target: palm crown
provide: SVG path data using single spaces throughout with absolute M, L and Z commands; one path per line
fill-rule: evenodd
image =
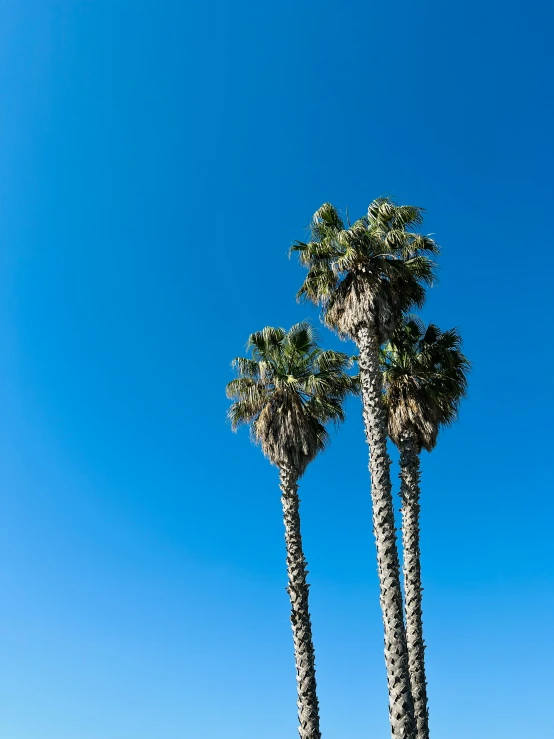
M 404 432 L 415 433 L 419 447 L 431 451 L 436 443 L 440 427 L 452 424 L 456 419 L 460 401 L 466 394 L 470 363 L 461 351 L 461 338 L 456 328 L 443 332 L 434 324 L 424 325 L 418 317 L 408 316 L 397 329 L 381 353 L 384 380 L 385 402 L 388 412 L 388 429 L 390 438 L 397 444 Z
M 313 216 L 310 229 L 311 240 L 307 243 L 296 241 L 291 250 L 299 252 L 300 263 L 309 271 L 297 295 L 322 306 L 325 322 L 341 334 L 354 337 L 359 327 L 370 326 L 375 330 L 381 343 L 391 334 L 402 312 L 423 304 L 425 296 L 425 285 L 432 283 L 434 266 L 429 256 L 438 253 L 438 247 L 432 238 L 413 231 L 423 223 L 423 209 L 413 206 L 398 206 L 390 198 L 378 198 L 370 204 L 367 215 L 346 228 L 336 208 L 327 202 Z
M 357 381 L 344 371 L 351 365 L 351 358 L 343 353 L 318 348 L 313 328 L 306 322 L 293 326 L 288 332 L 281 328 L 267 327 L 249 337 L 247 348 L 251 350 L 251 358 L 237 358 L 232 362 L 238 376 L 227 385 L 227 396 L 234 400 L 227 414 L 235 431 L 241 424 L 251 424 L 252 438 L 260 444 L 265 455 L 275 465 L 292 465 L 300 476 L 308 464 L 326 445 L 329 437 L 324 424 L 344 420 L 343 401 L 347 395 L 357 391 Z

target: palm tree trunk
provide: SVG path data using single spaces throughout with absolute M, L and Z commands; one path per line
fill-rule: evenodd
M 281 466 L 279 470 L 285 530 L 285 536 L 287 555 L 288 585 L 287 590 L 291 603 L 291 617 L 297 677 L 298 710 L 300 739 L 320 739 L 321 735 L 319 725 L 319 705 L 316 691 L 315 660 L 308 600 L 309 585 L 306 580 L 307 570 L 301 539 L 297 475 L 292 467 Z
M 359 363 L 365 431 L 370 450 L 369 460 L 374 532 L 376 542 L 380 591 L 380 601 L 384 625 L 385 659 L 387 674 L 389 698 L 389 715 L 393 739 L 415 739 L 415 724 L 408 665 L 407 645 L 403 614 L 403 608 L 390 470 L 390 461 L 387 450 L 387 433 L 386 418 L 382 395 L 382 376 L 379 363 L 379 341 L 370 328 L 360 328 L 356 337 L 359 353 Z
M 402 512 L 402 531 L 404 558 L 404 579 L 407 643 L 410 675 L 418 739 L 429 739 L 428 710 L 424 657 L 425 647 L 422 626 L 422 597 L 419 532 L 420 499 L 420 470 L 419 447 L 413 434 L 405 433 L 399 441 Z

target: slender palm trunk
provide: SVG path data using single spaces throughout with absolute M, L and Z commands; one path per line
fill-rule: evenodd
M 406 432 L 399 441 L 402 512 L 402 531 L 404 558 L 404 580 L 407 642 L 410 677 L 417 728 L 417 739 L 429 739 L 427 694 L 424 659 L 425 644 L 423 638 L 422 615 L 422 597 L 419 532 L 420 499 L 420 469 L 419 448 L 415 436 Z
M 285 536 L 287 555 L 288 585 L 287 589 L 291 603 L 291 616 L 297 677 L 298 710 L 300 739 L 320 739 L 321 735 L 319 725 L 319 706 L 316 689 L 315 660 L 308 600 L 309 585 L 306 580 L 307 571 L 306 567 L 307 563 L 303 553 L 300 523 L 297 475 L 292 467 L 283 466 L 279 468 L 285 531 Z
M 356 337 L 359 353 L 359 364 L 366 438 L 370 448 L 369 463 L 370 468 L 374 534 L 376 541 L 381 606 L 384 625 L 385 659 L 389 694 L 389 715 L 393 739 L 415 739 L 415 726 L 413 704 L 409 675 L 406 636 L 404 623 L 399 561 L 390 474 L 390 461 L 387 451 L 387 432 L 385 411 L 382 396 L 382 376 L 379 363 L 379 341 L 368 328 L 360 328 Z

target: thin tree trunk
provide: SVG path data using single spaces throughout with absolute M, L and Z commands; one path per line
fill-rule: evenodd
M 291 603 L 291 617 L 297 677 L 298 710 L 300 739 L 320 739 L 321 735 L 319 725 L 319 706 L 316 689 L 315 660 L 308 600 L 309 585 L 306 580 L 307 570 L 301 539 L 297 475 L 292 467 L 283 467 L 279 469 L 285 530 L 285 536 L 287 555 L 288 585 L 287 589 Z
M 389 713 L 392 737 L 396 739 L 414 739 L 416 730 L 408 666 L 406 635 L 404 623 L 399 561 L 390 474 L 390 461 L 387 450 L 387 432 L 385 411 L 382 396 L 382 376 L 379 363 L 379 341 L 368 328 L 360 328 L 356 337 L 359 353 L 359 363 L 365 431 L 370 450 L 369 459 L 374 531 L 376 543 L 380 592 L 380 601 L 384 625 L 385 661 L 387 673 L 389 700 Z
M 417 739 L 429 739 L 427 690 L 426 683 L 424 657 L 425 646 L 423 638 L 422 613 L 422 597 L 419 532 L 420 499 L 420 470 L 419 447 L 413 434 L 406 432 L 399 441 L 402 512 L 402 531 L 404 558 L 404 579 L 406 622 L 406 630 L 410 677 L 417 728 Z

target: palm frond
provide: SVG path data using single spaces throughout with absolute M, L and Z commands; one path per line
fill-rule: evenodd
M 337 276 L 328 264 L 312 265 L 307 276 L 297 294 L 297 300 L 306 299 L 314 303 L 324 303 L 335 290 L 337 283 Z
M 279 347 L 285 337 L 286 333 L 283 329 L 268 326 L 258 332 L 251 334 L 245 348 L 252 350 L 254 360 L 267 359 L 271 352 Z
M 302 353 L 308 353 L 313 349 L 316 339 L 316 335 L 315 331 L 309 322 L 305 321 L 292 326 L 287 333 L 285 340 L 286 342 L 294 351 Z
M 344 230 L 344 224 L 337 209 L 330 203 L 324 203 L 314 214 L 312 220 L 312 228 L 316 227 L 321 224 L 328 228 L 333 228 L 337 230 Z
M 256 380 L 259 376 L 259 363 L 249 358 L 238 357 L 231 361 L 232 368 L 236 371 L 239 376 L 244 377 L 248 377 Z

